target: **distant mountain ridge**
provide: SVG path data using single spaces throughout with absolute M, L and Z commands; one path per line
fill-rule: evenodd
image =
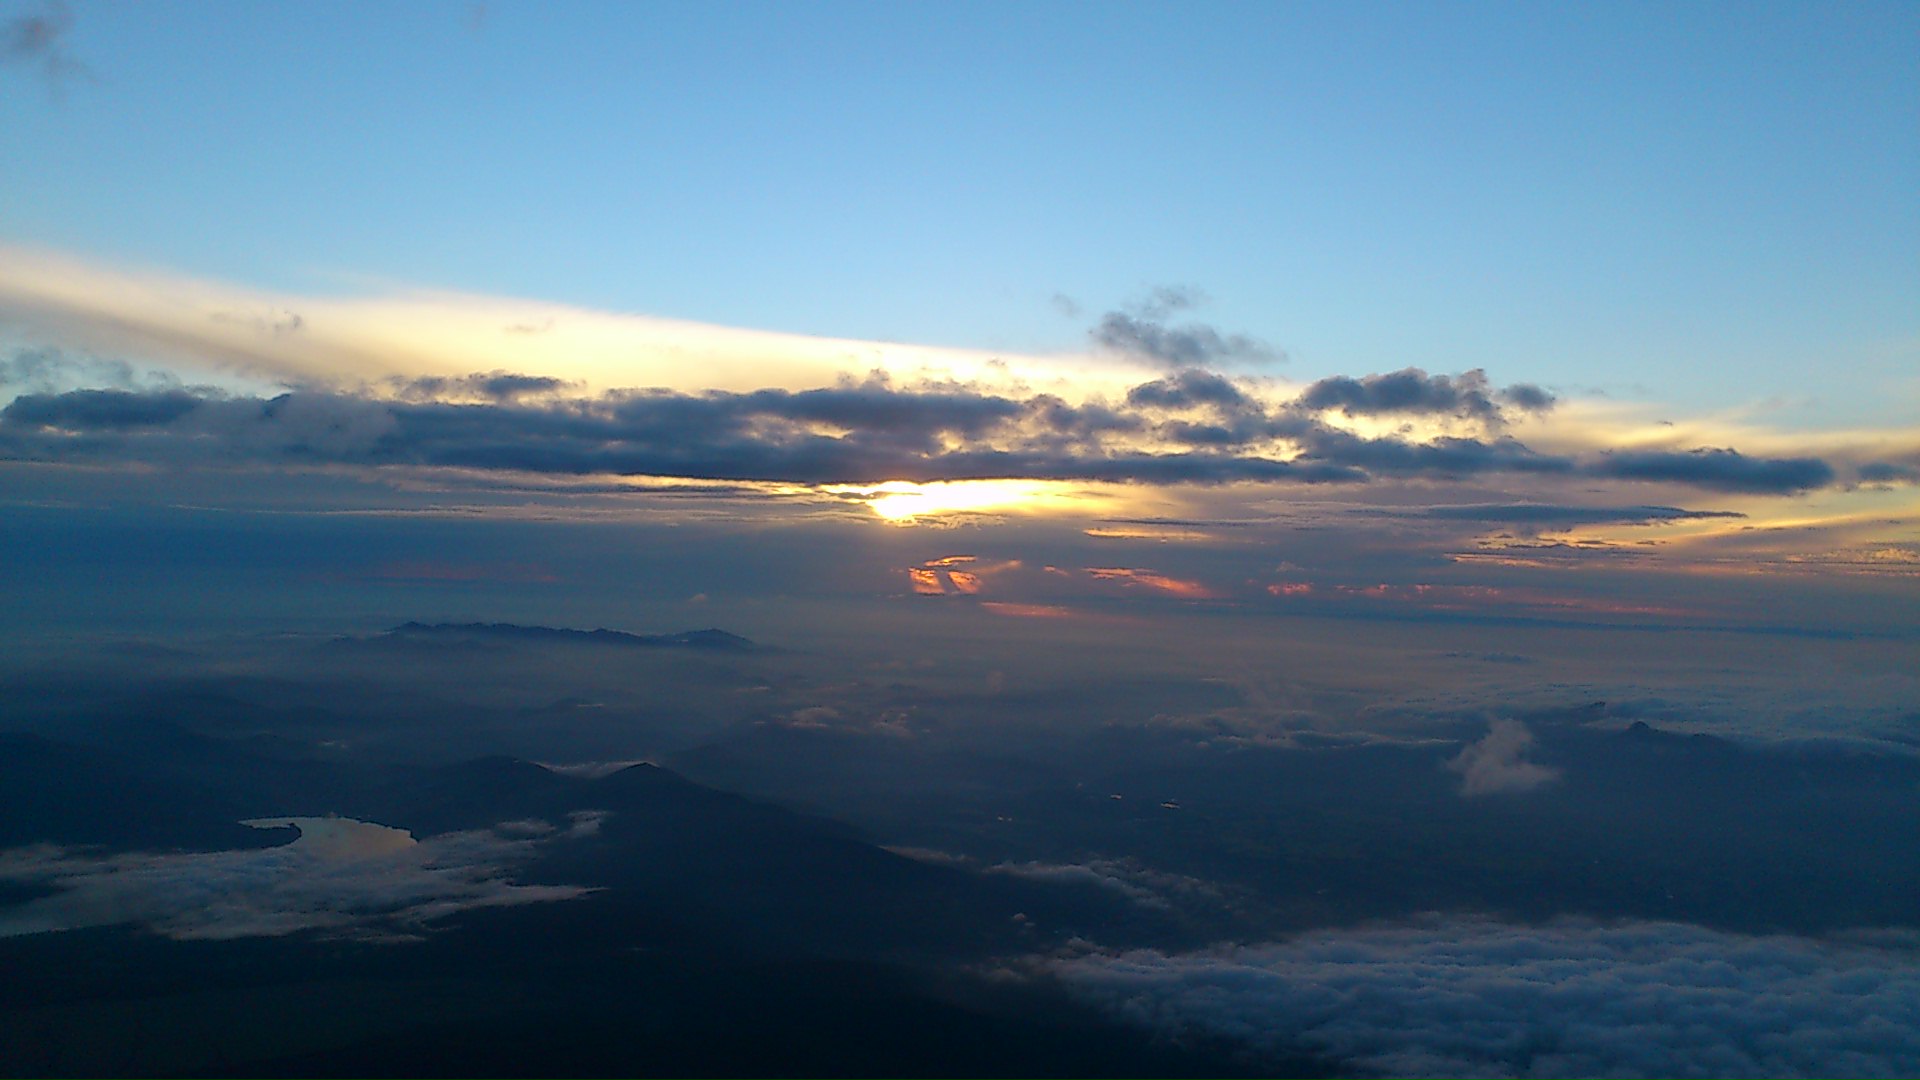
M 758 648 L 750 639 L 716 628 L 683 631 L 671 634 L 643 635 L 601 628 L 585 630 L 505 623 L 455 623 L 426 624 L 410 621 L 376 636 L 388 639 L 460 641 L 465 640 L 488 640 L 542 643 L 591 644 L 633 648 L 688 648 L 721 651 L 743 651 Z

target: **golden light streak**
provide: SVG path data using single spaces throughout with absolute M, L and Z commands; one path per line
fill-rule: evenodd
M 922 483 L 892 481 L 872 486 L 837 485 L 823 489 L 831 493 L 863 497 L 872 512 L 891 523 L 909 523 L 917 519 L 969 513 L 1111 513 L 1119 501 L 1114 495 L 1059 481 L 1003 480 L 970 480 Z
M 1217 538 L 1214 534 L 1197 530 L 1171 527 L 1149 526 L 1102 526 L 1083 530 L 1083 534 L 1093 539 L 1121 539 L 1154 540 L 1163 542 L 1184 541 L 1196 542 L 1213 540 Z

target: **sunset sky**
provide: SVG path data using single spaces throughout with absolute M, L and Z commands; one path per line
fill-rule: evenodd
M 964 578 L 886 566 L 893 587 L 1028 610 L 1069 609 L 1083 595 L 1244 605 L 1357 604 L 1812 624 L 1832 630 L 1857 593 L 1914 597 L 1920 564 L 1920 204 L 1920 72 L 1912 7 L 1271 5 L 969 6 L 95 5 L 12 5 L 0 78 L 0 308 L 3 493 L 12 506 L 126 514 L 167 508 L 698 522 L 722 532 L 823 521 L 967 529 L 921 540 L 924 560 L 995 548 L 1019 569 Z M 1834 609 L 1757 602 L 1755 593 L 1814 578 L 1847 599 Z M 456 529 L 434 561 L 461 575 Z
M 349 940 L 403 975 L 412 943 L 490 956 L 496 924 L 525 949 L 586 912 L 546 974 L 591 962 L 637 1011 L 669 984 L 633 975 L 685 919 L 687 968 L 759 988 L 728 956 L 902 964 L 907 945 L 956 949 L 933 981 L 1062 996 L 1121 1023 L 1207 1032 L 1285 1073 L 1308 1052 L 1352 1075 L 1912 1075 L 1920 1062 L 1914 799 L 1920 727 L 1920 6 L 1913 3 L 310 3 L 0 0 L 0 958 L 120 992 L 113 969 L 63 953 L 112 930 L 138 942 L 271 938 L 247 978 L 313 979 L 307 942 Z M 215 951 L 145 952 L 161 987 Z M 0 1026 L 59 1020 L 11 990 Z M 662 819 L 695 830 L 656 866 Z

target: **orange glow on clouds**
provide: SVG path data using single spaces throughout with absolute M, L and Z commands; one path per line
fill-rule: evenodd
M 1088 568 L 1086 572 L 1096 580 L 1105 581 L 1117 581 L 1125 585 L 1138 585 L 1185 599 L 1216 599 L 1219 594 L 1200 582 L 1169 577 L 1149 570 L 1132 568 Z
M 1025 618 L 1074 618 L 1078 613 L 1066 608 L 1053 605 L 988 601 L 979 605 L 984 609 L 997 615 Z
M 975 556 L 955 555 L 928 560 L 906 571 L 914 592 L 923 595 L 977 595 L 981 593 L 987 579 L 1001 573 L 1019 569 L 1022 564 L 1017 559 L 982 563 Z M 957 569 L 967 565 L 967 570 Z

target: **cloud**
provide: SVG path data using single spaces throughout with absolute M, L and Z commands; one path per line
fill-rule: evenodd
M 45 342 L 160 359 L 197 373 L 192 381 L 285 380 L 310 385 L 340 381 L 449 376 L 490 369 L 539 372 L 603 391 L 623 386 L 746 390 L 769 386 L 793 389 L 824 385 L 845 371 L 877 368 L 931 378 L 997 378 L 1009 381 L 1000 353 L 750 330 L 633 314 L 592 310 L 533 299 L 415 290 L 367 296 L 305 295 L 272 292 L 160 271 L 110 266 L 44 250 L 0 244 L 0 316 Z M 1050 383 L 1087 374 L 1084 358 L 1015 357 L 1022 377 Z
M 16 349 L 10 355 L 0 360 L 0 387 L 14 387 L 30 392 L 50 393 L 87 386 L 121 389 L 132 389 L 138 384 L 132 367 L 124 361 L 73 354 L 57 348 L 42 346 Z
M 1681 483 L 1706 489 L 1732 492 L 1790 494 L 1830 485 L 1835 479 L 1834 468 L 1818 458 L 1750 458 L 1730 448 L 1701 448 L 1688 451 L 1606 451 L 1588 465 L 1586 471 L 1593 475 L 1628 480 Z
M 1011 478 L 1200 483 L 1253 479 L 1315 483 L 1361 481 L 1363 473 L 1337 464 L 1210 452 L 1158 452 L 1101 445 L 1096 433 L 1058 430 L 1058 401 L 1044 396 L 1023 400 L 978 392 L 894 389 L 879 382 L 812 390 L 690 394 L 647 391 L 533 404 L 517 400 L 475 404 L 386 400 L 339 392 L 299 391 L 264 399 L 199 391 L 85 391 L 20 397 L 0 412 L 0 457 L 18 460 L 281 461 L 377 466 L 433 466 L 570 475 L 608 474 L 835 484 Z
M 1886 462 L 1873 462 L 1858 466 L 1858 476 L 1863 482 L 1892 485 L 1897 484 L 1920 485 L 1920 466 Z
M 1520 383 L 1507 386 L 1498 392 L 1498 396 L 1509 404 L 1524 411 L 1536 413 L 1544 413 L 1550 411 L 1557 402 L 1556 395 L 1532 384 Z
M 576 386 L 566 380 L 545 376 L 533 376 L 496 370 L 491 372 L 451 377 L 431 376 L 408 379 L 390 379 L 386 384 L 397 396 L 409 401 L 431 401 L 451 398 L 497 402 L 512 402 L 524 397 L 556 393 Z
M 1834 469 L 1818 458 L 1749 458 L 1729 449 L 1682 453 L 1633 451 L 1585 456 L 1541 452 L 1508 435 L 1370 435 L 1341 427 L 1293 402 L 1269 403 L 1217 373 L 1191 367 L 1132 386 L 1119 406 L 1095 399 L 1073 406 L 1054 394 L 998 392 L 952 381 L 899 386 L 883 371 L 817 388 L 689 392 L 652 389 L 585 394 L 561 379 L 505 371 L 389 380 L 353 389 L 302 388 L 269 397 L 177 385 L 26 393 L 0 411 L 0 459 L 26 461 L 333 465 L 432 468 L 561 476 L 624 476 L 851 486 L 993 479 L 1195 485 L 1237 483 L 1356 484 L 1383 478 L 1451 478 L 1490 474 L 1656 479 L 1722 491 L 1790 495 L 1833 480 Z M 1499 416 L 1474 379 L 1423 378 L 1409 400 L 1397 389 L 1376 396 L 1465 410 L 1467 417 Z M 1714 513 L 1652 508 L 1650 519 Z M 1347 382 L 1362 388 L 1395 385 L 1370 377 Z
M 258 334 L 274 337 L 299 333 L 306 327 L 306 319 L 299 313 L 284 309 L 255 313 L 228 311 L 214 311 L 207 316 L 211 321 L 244 327 Z
M 829 731 L 845 735 L 877 735 L 900 739 L 911 739 L 917 734 L 907 711 L 892 709 L 881 710 L 876 715 L 850 716 L 833 706 L 815 705 L 798 709 L 787 715 L 770 718 L 769 723 L 783 728 L 814 731 Z
M 1007 861 L 984 866 L 972 857 L 936 849 L 905 846 L 887 846 L 887 851 L 930 864 L 976 869 L 983 873 L 1013 877 L 1047 884 L 1074 887 L 1090 886 L 1115 893 L 1144 908 L 1160 911 L 1173 910 L 1176 902 L 1206 906 L 1219 905 L 1225 897 L 1218 885 L 1196 877 L 1154 869 L 1129 856 L 1118 858 L 1091 858 L 1081 862 Z
M 1479 920 L 1439 920 L 1407 926 L 1320 931 L 1277 943 L 1175 955 L 1148 950 L 1049 959 L 1038 964 L 1074 991 L 1153 1031 L 1229 1038 L 1281 1057 L 1306 1049 L 1353 1063 L 1363 1071 L 1396 1076 L 1908 1076 L 1920 1071 L 1920 954 L 1910 936 L 1871 943 L 1728 934 L 1690 925 L 1663 923 L 1513 925 Z
M 1239 334 L 1222 334 L 1211 326 L 1195 323 L 1172 327 L 1119 312 L 1108 312 L 1089 333 L 1097 344 L 1121 353 L 1155 361 L 1173 367 L 1245 363 L 1256 364 L 1277 362 L 1282 355 L 1271 346 L 1251 337 Z
M 495 830 L 448 833 L 418 841 L 405 830 L 342 818 L 281 818 L 246 822 L 259 828 L 296 827 L 300 836 L 292 843 L 260 850 L 98 855 L 46 846 L 0 851 L 0 880 L 48 886 L 56 892 L 0 911 L 0 937 L 131 923 L 175 939 L 220 939 L 282 935 L 308 930 L 388 938 L 410 937 L 424 923 L 462 910 L 573 899 L 593 890 L 578 886 L 516 884 L 510 878 L 512 866 L 530 858 L 547 837 L 521 823 Z M 580 819 L 561 838 L 590 834 L 595 824 Z
M 1168 323 L 1202 301 L 1192 290 L 1164 288 L 1110 314 L 1108 346 L 1151 357 L 1171 370 L 1142 382 L 1095 356 L 1015 357 L 927 347 L 773 334 L 587 310 L 531 300 L 419 292 L 360 298 L 277 294 L 156 272 L 122 270 L 16 246 L 0 252 L 0 314 L 34 334 L 82 348 L 169 359 L 192 378 L 136 381 L 125 364 L 90 372 L 18 354 L 0 372 L 13 392 L 180 390 L 182 382 L 220 382 L 229 394 L 192 390 L 207 403 L 163 425 L 76 428 L 34 423 L 28 406 L 0 425 L 0 458 L 40 462 L 394 467 L 547 477 L 617 476 L 814 485 L 1002 479 L 1142 484 L 1337 484 L 1504 475 L 1673 483 L 1710 491 L 1789 496 L 1835 483 L 1837 462 L 1868 484 L 1899 481 L 1907 464 L 1892 442 L 1866 452 L 1862 438 L 1697 430 L 1688 444 L 1738 441 L 1739 450 L 1625 449 L 1645 432 L 1616 429 L 1620 418 L 1575 408 L 1529 426 L 1528 443 L 1502 433 L 1519 411 L 1541 413 L 1555 405 L 1550 392 L 1526 383 L 1495 387 L 1482 371 L 1432 375 L 1418 369 L 1319 380 L 1292 397 L 1276 383 L 1223 376 L 1217 364 L 1245 358 L 1246 339 Z M 332 416 L 295 439 L 283 421 L 324 411 Z M 275 405 L 280 388 L 311 397 Z
M 1100 568 L 1087 568 L 1086 573 L 1095 580 L 1117 582 L 1126 586 L 1139 586 L 1185 599 L 1217 599 L 1220 594 L 1198 581 L 1173 578 L 1148 569 L 1119 567 Z
M 1208 298 L 1200 290 L 1187 286 L 1158 286 L 1126 307 L 1130 312 L 1142 318 L 1161 320 L 1176 312 L 1192 309 L 1204 304 Z
M 52 95 L 60 95 L 70 79 L 94 80 L 93 72 L 71 53 L 66 40 L 74 22 L 71 13 L 64 3 L 50 2 L 38 14 L 18 16 L 0 25 L 0 64 L 12 64 L 38 69 Z
M 1164 378 L 1137 385 L 1129 390 L 1126 400 L 1132 406 L 1172 409 L 1189 409 L 1201 406 L 1212 406 L 1226 410 L 1233 410 L 1250 405 L 1248 397 L 1229 381 L 1217 374 L 1196 368 L 1186 368 Z
M 1118 858 L 1096 858 L 1076 863 L 1057 863 L 1041 861 L 1003 862 L 986 867 L 983 872 L 1010 876 L 1056 885 L 1091 886 L 1117 893 L 1141 907 L 1161 911 L 1173 910 L 1175 901 L 1208 905 L 1221 903 L 1222 895 L 1218 887 L 1202 879 L 1153 869 L 1130 857 Z
M 1002 602 L 990 602 L 981 603 L 981 608 L 993 614 L 1019 618 L 1054 619 L 1081 618 L 1084 614 L 1072 609 L 1055 605 Z
M 1341 429 L 1318 425 L 1302 429 L 1299 437 L 1305 456 L 1358 468 L 1369 473 L 1402 476 L 1425 475 L 1457 476 L 1493 472 L 1560 474 L 1574 472 L 1579 465 L 1564 456 L 1539 453 L 1517 440 L 1506 437 L 1489 440 L 1445 435 L 1424 443 L 1389 437 L 1369 438 Z
M 1495 719 L 1485 737 L 1463 749 L 1459 755 L 1446 762 L 1446 767 L 1462 775 L 1461 794 L 1468 797 L 1499 793 L 1528 791 L 1558 779 L 1560 771 L 1525 760 L 1525 754 L 1533 742 L 1533 735 L 1519 720 Z
M 1414 367 L 1391 373 L 1367 376 L 1359 379 L 1343 376 L 1323 379 L 1310 385 L 1297 400 L 1297 407 L 1310 411 L 1336 410 L 1351 416 L 1367 416 L 1392 413 L 1450 415 L 1497 422 L 1503 418 L 1484 372 L 1476 369 L 1454 377 L 1442 375 L 1431 376 Z M 1526 397 L 1540 393 L 1528 386 L 1521 396 Z
M 1181 287 L 1160 287 L 1126 309 L 1106 312 L 1088 334 L 1096 344 L 1119 353 L 1176 368 L 1187 368 L 1217 365 L 1272 363 L 1285 358 L 1279 351 L 1263 341 L 1241 334 L 1225 334 L 1203 323 L 1189 323 L 1176 327 L 1165 324 L 1169 315 L 1198 306 L 1205 298 L 1195 290 Z
M 788 726 L 803 728 L 830 729 L 842 720 L 842 715 L 836 708 L 829 706 L 812 706 L 796 710 L 788 719 Z
M 542 768 L 560 775 L 595 780 L 641 765 L 657 764 L 651 760 L 640 758 L 620 759 L 565 763 L 540 762 Z M 591 830 L 597 831 L 599 821 L 607 815 L 602 811 L 576 812 L 576 826 L 581 827 L 581 822 L 592 821 Z M 582 707 L 599 707 L 595 705 Z
M 1615 507 L 1529 503 L 1447 505 L 1427 507 L 1418 511 L 1418 516 L 1450 520 L 1521 525 L 1569 527 L 1579 525 L 1648 525 L 1678 521 L 1747 517 L 1741 512 L 1688 510 L 1674 507 L 1645 505 Z
M 95 431 L 114 431 L 165 426 L 200 408 L 206 400 L 202 396 L 181 390 L 146 392 L 112 389 L 79 390 L 58 394 L 32 394 L 19 396 L 0 411 L 0 418 L 10 423 L 43 427 Z

